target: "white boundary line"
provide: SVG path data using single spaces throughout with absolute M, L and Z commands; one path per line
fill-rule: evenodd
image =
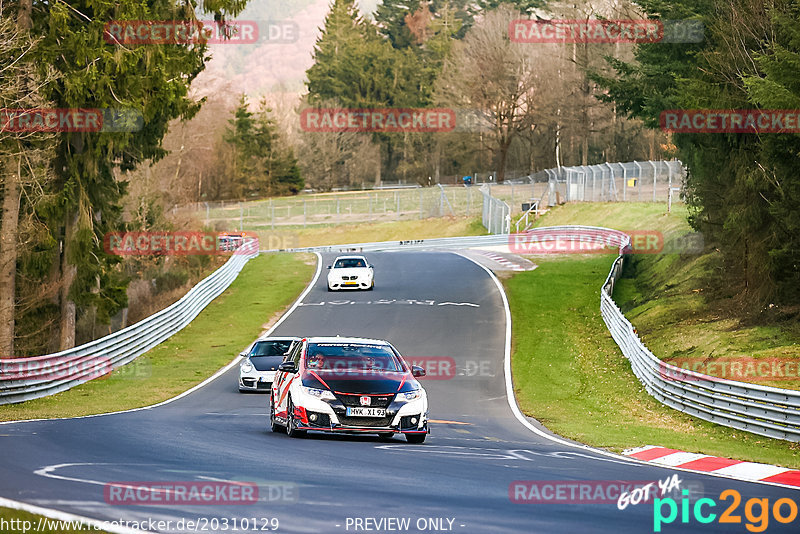
M 512 321 L 509 303 L 502 284 L 492 271 L 477 261 L 465 255 L 456 252 L 454 253 L 470 261 L 485 271 L 494 282 L 499 292 L 503 302 L 506 326 L 505 330 L 504 369 L 507 401 L 512 412 L 517 420 L 530 431 L 552 442 L 562 445 L 591 452 L 630 463 L 658 468 L 729 479 L 745 482 L 775 486 L 800 491 L 799 487 L 770 482 L 746 479 L 717 473 L 692 470 L 678 467 L 664 466 L 644 461 L 585 445 L 573 443 L 543 431 L 530 423 L 519 409 L 515 396 L 511 371 L 511 357 Z
M 138 534 L 150 532 L 112 524 L 114 522 L 119 522 L 119 520 L 111 520 L 107 521 L 94 519 L 65 512 L 33 505 L 0 497 L 0 506 L 43 516 L 56 521 L 72 522 L 74 527 L 77 523 L 95 528 L 100 530 L 117 534 Z M 33 529 L 35 532 L 38 527 L 36 520 L 31 520 Z
M 205 386 L 219 377 L 233 367 L 241 360 L 241 356 L 237 355 L 232 361 L 209 378 L 176 396 L 161 402 L 148 406 L 125 410 L 81 416 L 60 418 L 49 418 L 9 421 L 0 422 L 0 425 L 44 421 L 54 421 L 90 418 L 134 412 L 147 410 L 169 404 L 182 398 Z M 317 257 L 317 268 L 314 276 L 311 281 L 292 305 L 266 333 L 258 337 L 265 337 L 270 335 L 283 321 L 287 319 L 300 304 L 316 283 L 321 273 L 321 254 L 314 252 Z

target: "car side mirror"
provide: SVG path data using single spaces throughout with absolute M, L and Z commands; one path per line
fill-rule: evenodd
M 327 269 L 331 269 L 332 267 L 333 266 L 329 265 L 328 264 Z
M 288 373 L 292 373 L 292 374 L 297 372 L 297 369 L 294 362 L 292 361 L 287 361 L 289 362 L 284 362 L 279 365 L 278 367 L 278 371 L 286 372 Z
M 239 354 L 240 357 L 245 357 L 247 356 L 247 352 L 245 351 L 244 351 Z
M 425 369 L 419 366 L 415 365 L 411 367 L 412 376 L 417 377 L 427 376 L 426 375 L 426 373 Z

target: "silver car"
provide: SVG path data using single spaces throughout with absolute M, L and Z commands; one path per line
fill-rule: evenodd
M 294 343 L 299 342 L 301 338 L 289 337 L 267 337 L 256 341 L 245 351 L 240 354 L 243 358 L 240 364 L 238 386 L 240 392 L 249 391 L 258 391 L 269 392 L 278 366 L 283 361 L 285 354 L 293 348 Z

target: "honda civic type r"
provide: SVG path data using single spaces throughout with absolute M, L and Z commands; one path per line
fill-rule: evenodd
M 428 405 L 426 392 L 415 378 L 426 375 L 423 368 L 408 365 L 396 349 L 386 341 L 360 338 L 328 337 L 306 338 L 293 348 L 279 367 L 272 386 L 270 402 L 271 408 L 270 422 L 273 431 L 285 431 L 292 437 L 301 437 L 308 431 L 355 433 L 376 433 L 382 438 L 390 438 L 397 433 L 404 434 L 410 443 L 423 443 L 428 432 Z

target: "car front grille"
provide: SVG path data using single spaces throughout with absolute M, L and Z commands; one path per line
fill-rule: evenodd
M 388 427 L 391 422 L 391 417 L 377 418 L 354 417 L 340 416 L 338 417 L 342 425 L 358 427 Z
M 363 395 L 355 394 L 349 394 L 335 393 L 336 397 L 346 406 L 357 407 L 363 406 L 360 402 L 360 397 Z M 394 398 L 394 394 L 390 394 L 388 395 L 371 396 L 371 402 L 369 407 L 387 408 Z
M 270 383 L 266 382 L 258 382 L 257 385 L 257 389 L 262 390 L 270 389 L 271 385 Z

